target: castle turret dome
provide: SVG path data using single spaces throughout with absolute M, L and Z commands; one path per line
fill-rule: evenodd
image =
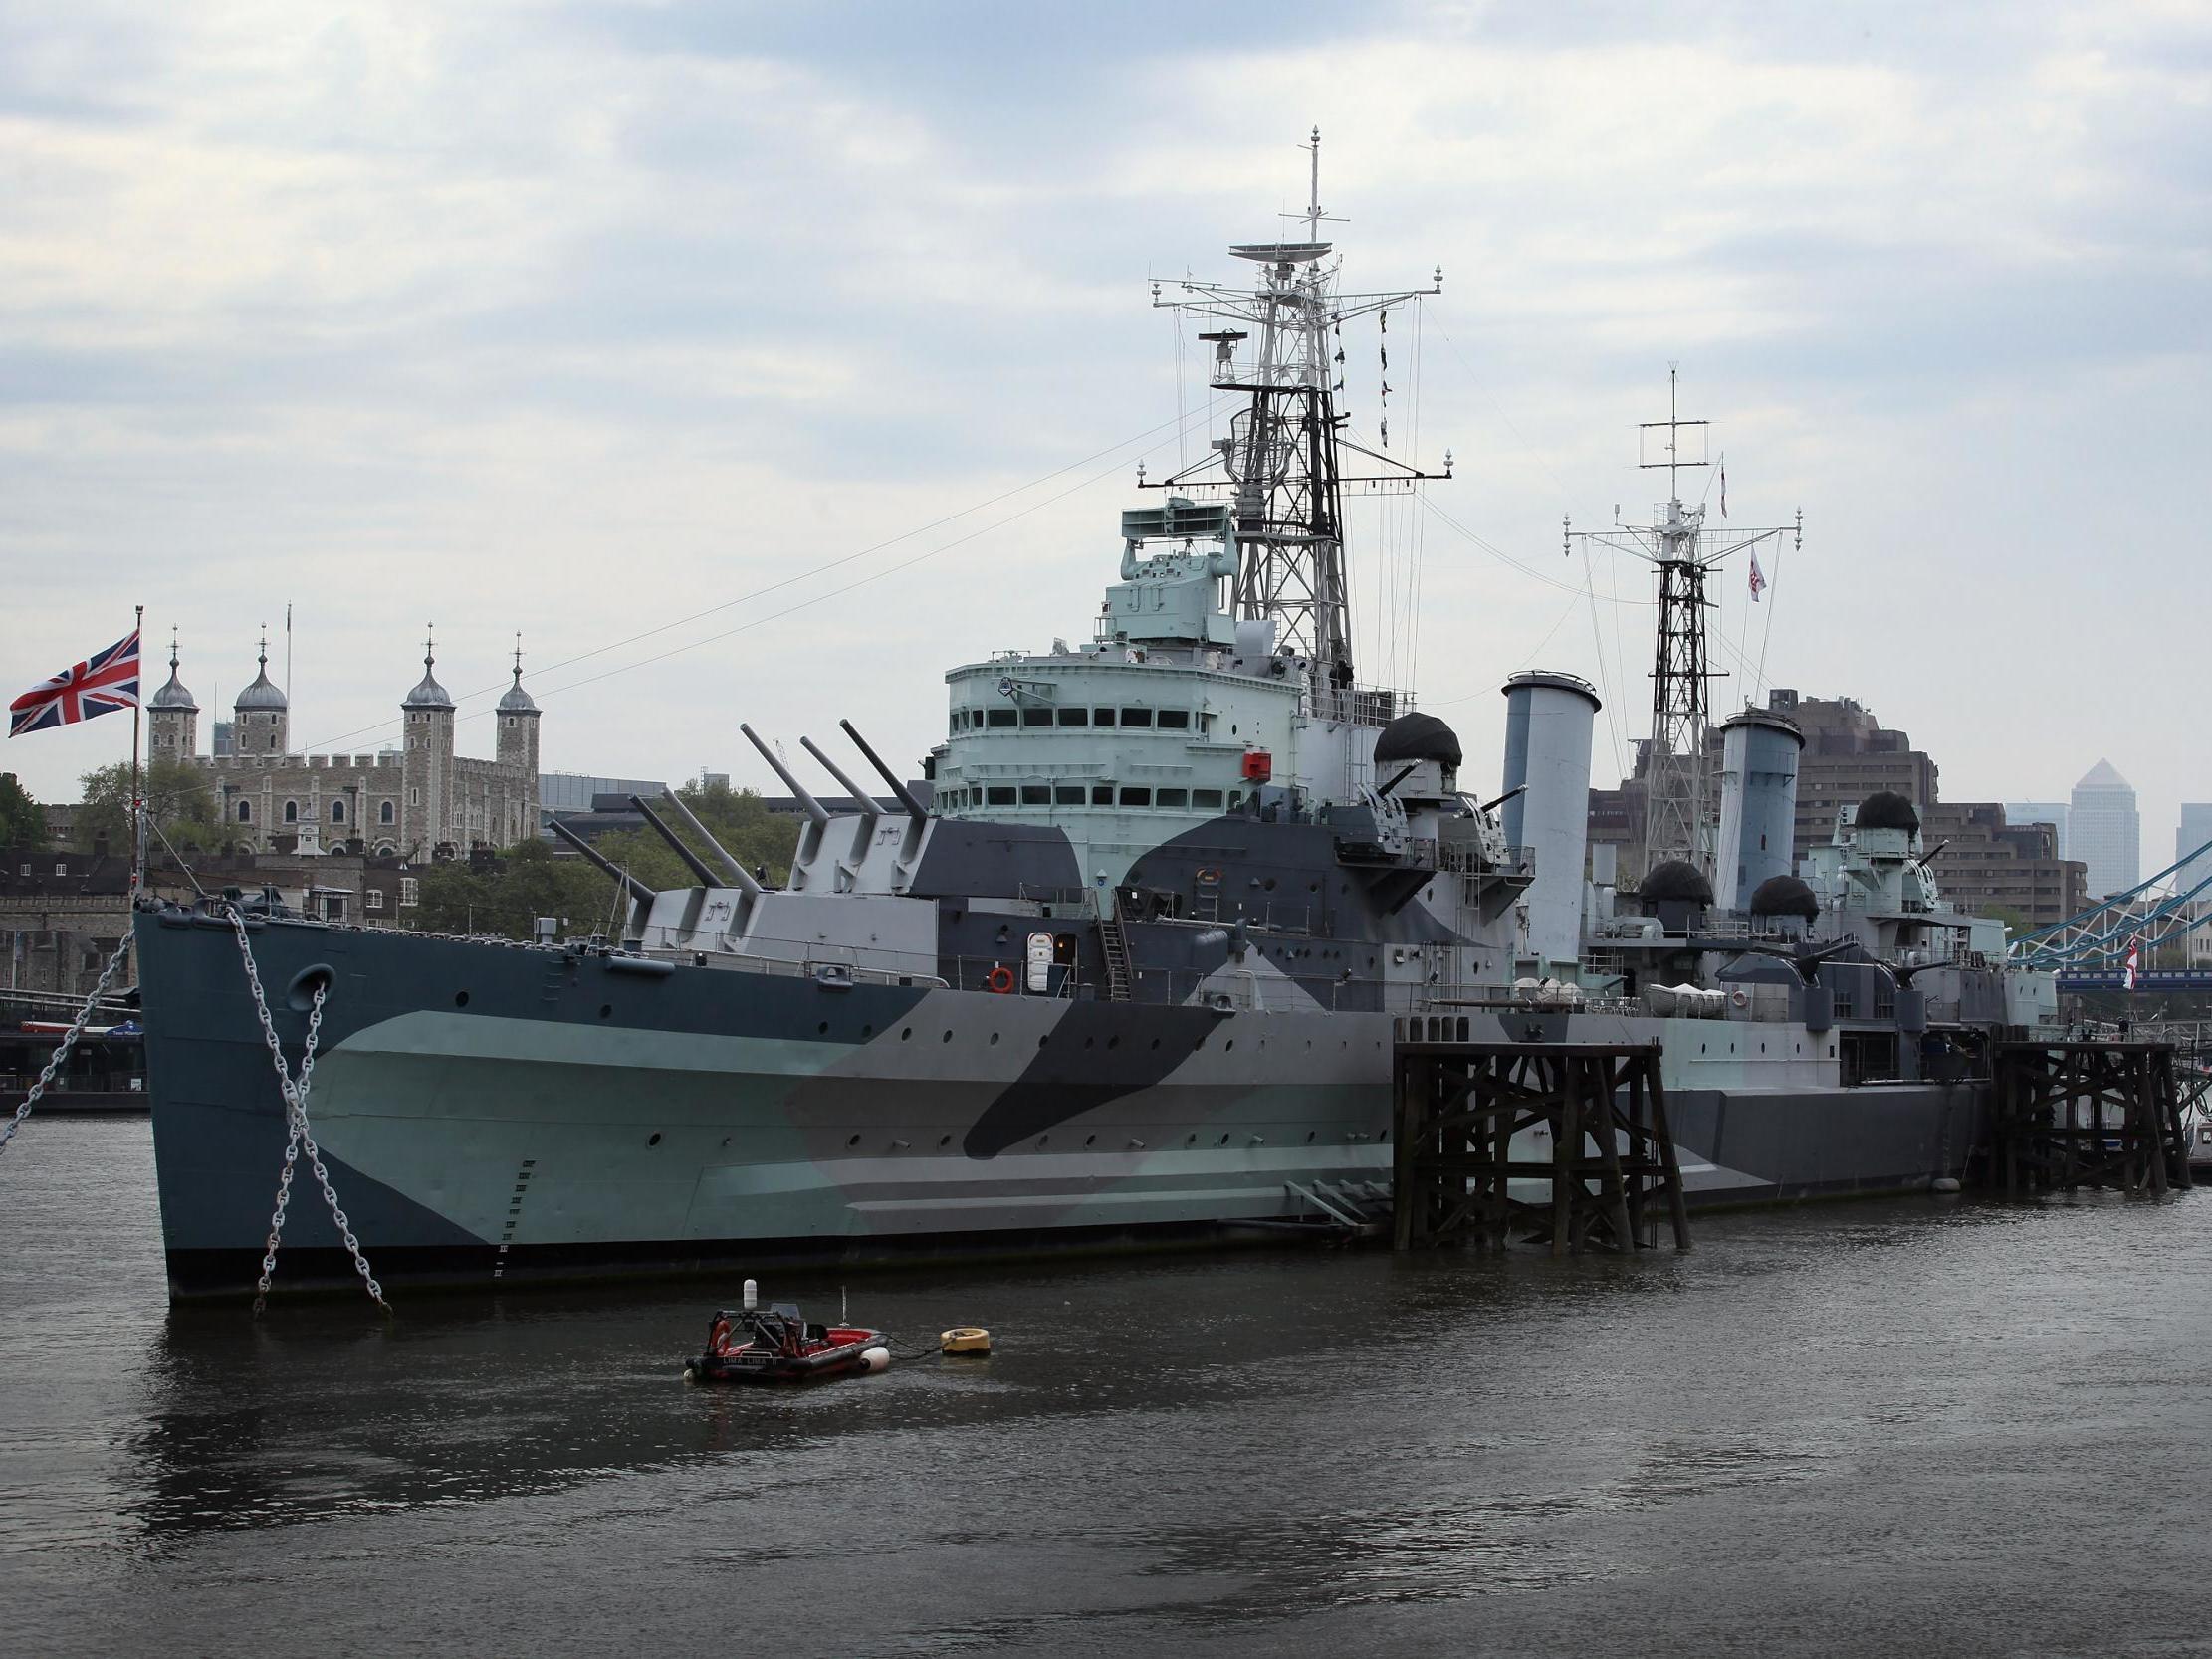
M 267 674 L 267 642 L 264 636 L 259 657 L 259 672 L 257 678 L 239 693 L 234 704 L 235 710 L 241 713 L 260 712 L 284 712 L 289 710 L 289 701 L 285 692 L 271 681 Z
M 402 709 L 452 711 L 455 705 L 450 695 L 434 677 L 434 639 L 426 639 L 425 672 L 423 678 L 403 699 Z
M 497 707 L 502 714 L 523 714 L 536 715 L 541 713 L 535 702 L 521 684 L 521 654 L 519 633 L 513 669 L 514 680 L 510 688 L 502 696 Z
M 194 697 L 178 678 L 179 654 L 173 637 L 170 661 L 171 674 L 167 682 L 154 693 L 147 706 L 149 710 L 169 710 L 197 714 L 198 708 Z

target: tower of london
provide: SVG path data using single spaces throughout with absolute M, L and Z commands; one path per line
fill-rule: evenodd
M 541 711 L 523 686 L 520 645 L 516 650 L 512 684 L 496 705 L 496 757 L 487 760 L 456 755 L 456 704 L 435 676 L 434 641 L 426 641 L 423 677 L 401 700 L 401 746 L 354 754 L 301 754 L 291 750 L 288 694 L 268 678 L 267 637 L 263 637 L 257 677 L 234 700 L 231 754 L 200 754 L 197 702 L 179 678 L 179 653 L 172 641 L 169 679 L 147 702 L 150 759 L 183 762 L 206 770 L 224 823 L 237 843 L 274 851 L 280 838 L 295 839 L 299 851 L 328 851 L 355 841 L 365 853 L 426 859 L 482 847 L 503 848 L 538 835 Z

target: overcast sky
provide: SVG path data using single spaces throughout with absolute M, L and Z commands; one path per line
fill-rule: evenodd
M 1147 280 L 1231 272 L 1224 245 L 1273 235 L 1306 194 L 1305 131 L 1322 128 L 1322 192 L 1353 288 L 1421 285 L 1441 264 L 1442 295 L 1392 327 L 1392 448 L 1457 467 L 1425 510 L 1360 508 L 1354 547 L 1363 678 L 1407 681 L 1463 732 L 1477 782 L 1497 769 L 1505 674 L 1545 665 L 1603 682 L 1599 772 L 1647 723 L 1651 576 L 1625 561 L 1562 556 L 1561 522 L 1644 517 L 1664 492 L 1637 468 L 1637 423 L 1663 415 L 1668 363 L 1726 459 L 1733 523 L 1807 522 L 1804 549 L 1765 554 L 1766 603 L 1748 606 L 1740 563 L 1722 578 L 1722 707 L 1754 680 L 1861 699 L 1937 757 L 1946 799 L 2060 798 L 2101 756 L 2141 792 L 2147 872 L 2170 861 L 2178 801 L 2212 799 L 2202 481 L 2212 400 L 2212 12 L 2199 3 L 1599 6 L 563 4 L 331 6 L 0 3 L 0 553 L 6 576 L 0 682 L 23 687 L 122 634 L 142 601 L 149 647 L 178 628 L 203 730 L 253 674 L 257 630 L 293 607 L 294 746 L 364 751 L 389 741 L 434 620 L 440 680 L 463 700 L 462 751 L 490 753 L 489 708 L 520 630 L 549 768 L 679 780 L 704 768 L 771 783 L 735 727 L 827 738 L 840 715 L 909 764 L 943 733 L 944 670 L 995 650 L 1088 636 L 1141 456 L 1155 473 L 1205 441 L 1201 388 Z M 73 799 L 80 772 L 127 752 L 128 725 L 115 716 L 0 748 L 41 799 Z M 1372 437 L 1380 372 L 1372 321 L 1346 329 L 1348 401 Z

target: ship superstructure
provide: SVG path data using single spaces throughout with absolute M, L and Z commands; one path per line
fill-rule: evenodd
M 1735 1201 L 1922 1185 L 1963 1156 L 1976 1104 L 1973 1033 L 2018 1012 L 1981 925 L 1949 916 L 1917 855 L 1861 812 L 1808 882 L 1766 868 L 1794 779 L 1787 733 L 1750 729 L 1724 762 L 1715 852 L 1652 868 L 1633 895 L 1585 875 L 1590 726 L 1600 696 L 1571 675 L 1519 674 L 1506 682 L 1506 777 L 1487 803 L 1467 787 L 1458 735 L 1401 691 L 1362 685 L 1353 671 L 1341 491 L 1416 488 L 1426 475 L 1352 443 L 1336 404 L 1331 341 L 1345 316 L 1413 303 L 1415 292 L 1344 297 L 1314 191 L 1304 241 L 1240 245 L 1251 287 L 1184 286 L 1213 321 L 1214 388 L 1238 406 L 1219 445 L 1121 518 L 1117 568 L 1089 638 L 954 667 L 926 806 L 864 740 L 800 746 L 857 811 L 830 811 L 774 745 L 745 730 L 804 810 L 787 882 L 771 888 L 717 846 L 675 797 L 638 803 L 691 868 L 692 886 L 656 893 L 608 866 L 628 898 L 618 938 L 521 944 L 334 928 L 269 913 L 251 918 L 249 939 L 276 1032 L 295 1054 L 324 992 L 311 1112 L 354 1228 L 386 1284 L 428 1277 L 465 1283 L 773 1261 L 1150 1242 L 1357 1218 L 1388 1199 L 1393 1020 L 1440 1012 L 1499 1039 L 1660 1043 L 1691 1195 Z M 138 930 L 165 1243 L 177 1294 L 237 1291 L 258 1271 L 286 1124 L 222 905 L 141 915 Z M 297 1284 L 351 1277 L 327 1217 L 295 1214 L 285 1273 Z M 1730 900 L 1714 905 L 1711 857 L 1738 863 Z

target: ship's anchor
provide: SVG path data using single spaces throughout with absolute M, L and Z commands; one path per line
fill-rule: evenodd
M 256 1316 L 264 1311 L 282 1238 L 296 1165 L 303 1145 L 341 1238 L 368 1295 L 388 1317 L 391 1311 L 336 1195 L 308 1121 L 306 1106 L 330 981 L 324 978 L 315 984 L 305 1047 L 297 1081 L 286 1064 L 274 1026 L 242 915 L 234 907 L 230 916 L 258 1017 L 286 1105 L 289 1137 L 254 1306 Z

